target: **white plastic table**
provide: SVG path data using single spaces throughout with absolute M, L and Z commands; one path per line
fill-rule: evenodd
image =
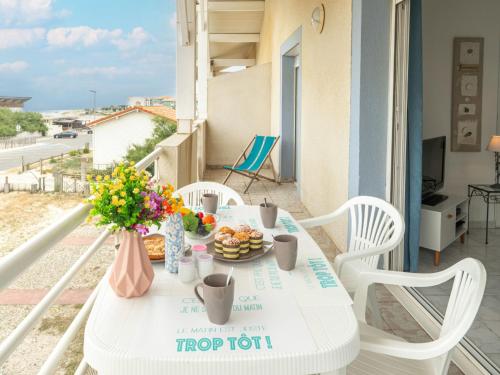
M 185 285 L 163 268 L 163 264 L 155 264 L 155 278 L 150 290 L 141 298 L 127 299 L 117 297 L 106 282 L 100 290 L 85 329 L 84 354 L 86 362 L 101 374 L 114 374 L 237 375 L 342 374 L 359 353 L 359 338 L 358 325 L 351 308 L 352 301 L 318 246 L 305 230 L 285 211 L 280 209 L 276 229 L 264 230 L 260 221 L 258 207 L 238 206 L 218 211 L 220 225 L 248 224 L 264 232 L 264 240 L 272 240 L 272 234 L 290 233 L 298 237 L 299 254 L 296 268 L 288 272 L 279 269 L 272 251 L 260 259 L 236 265 L 233 276 L 235 280 L 235 298 L 230 319 L 223 327 L 209 323 L 203 307 L 194 296 L 193 289 L 200 279 Z M 215 262 L 215 271 L 227 273 L 229 264 Z

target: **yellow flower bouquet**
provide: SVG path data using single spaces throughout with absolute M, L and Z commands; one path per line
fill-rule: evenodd
M 142 234 L 147 234 L 149 225 L 159 225 L 164 218 L 178 212 L 182 206 L 182 199 L 173 197 L 173 186 L 154 187 L 154 182 L 147 171 L 138 171 L 135 167 L 133 162 L 123 162 L 116 167 L 111 175 L 97 176 L 95 180 L 88 176 L 92 196 L 87 201 L 93 205 L 89 217 L 98 216 L 97 225 L 112 225 L 113 230 L 123 229 L 129 231 L 136 231 Z

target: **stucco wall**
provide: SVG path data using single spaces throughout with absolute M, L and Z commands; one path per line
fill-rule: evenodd
M 265 13 L 257 59 L 259 64 L 272 62 L 271 95 L 271 133 L 280 134 L 280 46 L 297 29 L 302 26 L 301 66 L 302 70 L 302 100 L 300 154 L 301 176 L 301 199 L 313 215 L 319 215 L 332 211 L 348 199 L 349 137 L 351 46 L 351 0 L 324 0 L 326 18 L 323 32 L 319 34 L 315 33 L 310 24 L 310 14 L 320 2 L 313 0 L 266 0 L 265 5 Z M 327 228 L 329 234 L 339 247 L 344 248 L 346 232 L 346 221 L 344 220 Z
M 494 183 L 494 153 L 485 150 L 491 135 L 497 134 L 498 92 L 500 57 L 500 24 L 498 16 L 500 15 L 500 2 L 496 0 L 423 0 L 423 29 L 424 119 L 423 138 L 428 138 L 440 136 L 447 136 L 447 143 L 444 193 L 467 195 L 467 183 Z M 451 101 L 453 37 L 484 37 L 484 62 L 481 152 L 450 152 Z M 471 221 L 485 222 L 485 206 L 482 200 L 476 199 L 471 202 Z M 500 216 L 497 206 L 496 217 Z
M 211 166 L 232 165 L 250 141 L 256 134 L 263 135 L 270 135 L 270 102 L 271 64 L 261 64 L 239 72 L 217 76 L 208 80 L 208 96 L 207 159 L 207 165 Z
M 125 155 L 128 148 L 133 144 L 142 144 L 147 138 L 151 137 L 154 126 L 152 119 L 155 116 L 142 112 L 136 112 L 106 122 L 93 128 L 93 149 L 94 147 L 93 161 L 94 165 L 99 164 L 109 164 L 115 161 L 120 161 Z

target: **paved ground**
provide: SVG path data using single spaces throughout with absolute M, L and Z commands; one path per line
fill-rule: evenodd
M 49 311 L 5 364 L 0 369 L 1 375 L 36 374 L 39 368 L 78 311 L 89 292 L 96 284 L 113 258 L 113 249 L 112 242 L 108 241 L 87 266 L 81 271 L 65 293 Z M 0 296 L 0 340 L 16 327 L 51 286 L 88 246 L 100 232 L 93 227 L 85 223 L 56 246 L 31 270 L 24 274 Z M 290 212 L 297 219 L 310 217 L 309 213 L 299 200 L 293 183 L 278 185 L 266 181 L 254 183 L 249 194 L 243 195 L 244 184 L 247 180 L 237 175 L 231 178 L 229 185 L 240 193 L 247 204 L 257 204 L 263 201 L 264 197 Z M 379 287 L 377 293 L 386 330 L 414 342 L 423 342 L 431 340 L 428 336 L 385 288 Z M 72 344 L 58 370 L 58 374 L 72 374 L 82 357 L 83 332 L 80 332 Z M 338 249 L 321 228 L 314 228 L 310 233 L 331 262 L 336 255 Z M 62 213 L 57 202 L 50 202 L 47 207 L 39 206 L 35 210 L 46 213 L 40 219 L 34 218 L 31 224 L 40 227 L 49 223 Z M 208 170 L 204 179 L 221 182 L 225 174 L 220 170 Z M 21 241 L 16 237 L 27 230 L 21 226 L 10 229 L 11 244 L 17 244 Z M 0 223 L 3 219 L 6 232 L 9 227 L 10 218 L 0 216 Z M 453 365 L 448 374 L 456 375 L 462 373 Z M 20 207 L 14 205 L 10 208 L 4 205 L 6 212 Z M 25 210 L 32 207 L 25 202 L 21 207 Z M 17 195 L 14 203 L 20 199 L 21 195 Z M 59 209 L 49 208 L 57 204 Z M 4 254 L 10 250 L 3 248 Z M 47 216 L 47 212 L 54 213 Z
M 43 138 L 38 140 L 36 144 L 18 148 L 4 150 L 0 150 L 0 171 L 12 168 L 20 167 L 22 158 L 24 158 L 24 163 L 30 163 L 35 162 L 43 158 L 47 158 L 60 155 L 62 153 L 66 153 L 72 150 L 81 149 L 88 143 L 91 144 L 92 138 L 92 134 L 84 134 L 80 133 L 76 139 L 65 139 Z
M 254 205 L 262 203 L 265 197 L 270 201 L 276 204 L 280 207 L 288 211 L 297 219 L 302 219 L 312 217 L 299 198 L 294 184 L 284 184 L 278 185 L 274 183 L 266 181 L 255 182 L 250 189 L 249 194 L 243 194 L 244 189 L 248 179 L 239 175 L 233 174 L 227 184 L 241 194 L 245 203 Z M 388 332 L 403 338 L 410 342 L 429 342 L 431 339 L 415 320 L 399 303 L 385 287 L 381 286 L 377 286 L 376 292 L 383 321 L 384 329 Z M 321 228 L 315 228 L 308 231 L 321 248 L 328 259 L 332 262 L 338 252 L 337 247 Z M 207 170 L 205 177 L 206 180 L 222 182 L 228 172 L 218 169 L 213 170 Z M 463 373 L 453 363 L 447 375 L 458 375 Z M 370 321 L 369 315 L 366 320 Z

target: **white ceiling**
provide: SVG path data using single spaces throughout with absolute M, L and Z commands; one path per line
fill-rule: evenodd
M 250 66 L 255 64 L 256 52 L 256 44 L 258 43 L 264 15 L 264 0 L 208 0 L 208 23 L 209 45 L 209 57 L 211 61 L 212 71 L 216 74 L 222 70 L 226 69 L 230 66 Z

